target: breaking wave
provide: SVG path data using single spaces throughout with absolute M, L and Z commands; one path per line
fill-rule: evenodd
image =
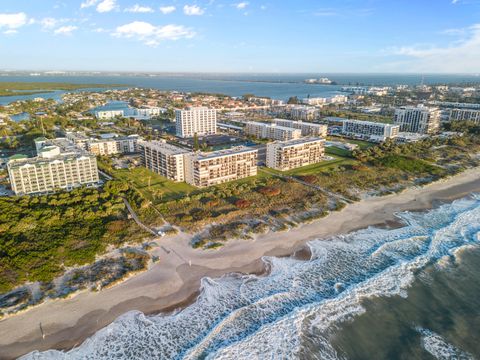
M 373 227 L 347 234 L 310 242 L 311 259 L 307 261 L 290 258 L 265 257 L 264 261 L 271 271 L 265 276 L 231 274 L 216 279 L 204 278 L 201 283 L 201 292 L 195 303 L 176 313 L 147 316 L 136 310 L 125 314 L 87 340 L 80 346 L 67 352 L 53 350 L 28 354 L 23 359 L 221 359 L 262 359 L 285 358 L 338 359 L 342 357 L 329 342 L 329 336 L 338 324 L 352 319 L 363 312 L 362 299 L 397 295 L 406 297 L 408 288 L 420 270 L 447 257 L 454 256 L 455 251 L 466 246 L 476 246 L 480 241 L 480 197 L 472 196 L 424 213 L 408 212 L 397 214 L 407 226 L 396 229 L 382 229 Z M 433 342 L 439 340 L 425 330 L 421 331 L 426 350 L 433 354 Z M 309 344 L 315 344 L 315 353 L 309 350 Z

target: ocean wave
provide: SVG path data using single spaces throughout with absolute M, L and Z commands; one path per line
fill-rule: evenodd
M 87 340 L 80 346 L 67 352 L 53 351 L 28 353 L 23 359 L 127 359 L 135 358 L 150 359 L 241 359 L 304 358 L 308 350 L 308 358 L 338 359 L 342 357 L 329 342 L 329 336 L 337 324 L 347 321 L 364 312 L 362 300 L 366 298 L 397 295 L 405 296 L 418 271 L 463 247 L 479 243 L 480 198 L 473 197 L 455 201 L 425 213 L 407 212 L 398 215 L 407 226 L 396 229 L 380 229 L 372 227 L 348 234 L 309 242 L 312 257 L 307 261 L 290 258 L 264 257 L 270 271 L 267 276 L 232 274 L 215 279 L 204 278 L 201 283 L 201 292 L 195 303 L 176 313 L 147 316 L 137 311 L 125 314 Z M 315 352 L 310 351 L 309 344 L 314 344 Z
M 421 328 L 417 328 L 417 330 L 421 335 L 422 346 L 423 346 L 425 350 L 439 360 L 474 360 L 474 357 L 470 354 L 462 350 L 457 348 L 448 342 L 443 338 L 439 335 L 432 331 L 428 329 Z

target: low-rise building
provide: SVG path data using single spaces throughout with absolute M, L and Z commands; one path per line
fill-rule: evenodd
M 17 155 L 13 157 L 8 161 L 7 165 L 11 186 L 16 195 L 40 194 L 53 192 L 59 190 L 67 190 L 84 185 L 89 186 L 94 186 L 98 184 L 99 180 L 97 165 L 95 156 L 84 151 L 73 145 L 66 138 L 61 138 L 50 140 L 43 138 L 38 138 L 35 142 L 37 153 L 36 157 L 30 158 L 21 155 Z
M 400 130 L 400 125 L 395 125 L 383 123 L 367 121 L 353 120 L 348 119 L 343 121 L 342 129 L 342 133 L 346 136 L 350 137 L 361 138 L 367 140 L 378 142 L 384 141 L 390 138 L 395 138 L 398 134 Z
M 225 150 L 216 151 L 208 153 L 189 153 L 185 154 L 185 179 L 187 183 L 197 187 L 205 187 L 219 184 L 251 176 L 257 175 L 257 162 L 258 150 L 245 147 L 238 147 Z
M 284 140 L 298 139 L 302 136 L 302 132 L 300 129 L 290 128 L 292 127 L 279 126 L 275 124 L 256 122 L 251 121 L 246 123 L 245 130 L 245 134 L 251 136 L 261 139 Z
M 284 171 L 321 162 L 325 152 L 325 140 L 317 137 L 306 137 L 306 138 L 284 141 L 278 141 L 267 144 L 266 165 L 271 168 Z
M 154 172 L 176 182 L 180 182 L 185 181 L 185 164 L 184 155 L 190 152 L 189 151 L 174 145 L 170 144 L 165 141 L 140 141 L 138 144 L 141 155 L 142 165 Z
M 301 130 L 301 136 L 313 136 L 326 137 L 327 135 L 328 126 L 323 124 L 317 124 L 309 122 L 297 121 L 290 120 L 284 119 L 274 119 L 273 122 L 277 125 Z
M 316 107 L 302 105 L 298 105 L 292 107 L 288 109 L 290 115 L 292 119 L 299 120 L 309 121 L 315 119 L 319 113 L 318 109 L 314 108 Z
M 457 109 L 451 109 L 449 113 L 448 120 L 451 121 L 471 121 L 477 124 L 480 124 L 480 110 L 471 109 L 459 108 Z
M 411 106 L 404 106 L 406 107 L 396 108 L 394 116 L 394 123 L 400 126 L 400 131 L 424 134 L 433 134 L 438 132 L 440 125 L 440 119 L 441 113 L 438 108 L 431 108 L 423 106 L 419 106 L 415 107 Z
M 116 139 L 92 139 L 87 144 L 87 150 L 91 153 L 95 155 L 104 156 L 114 155 L 120 153 L 118 148 Z

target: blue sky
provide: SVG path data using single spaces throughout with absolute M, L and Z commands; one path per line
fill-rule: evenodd
M 480 0 L 292 0 L 288 1 L 270 0 L 190 0 L 186 1 L 176 0 L 1 0 L 0 13 L 0 69 L 53 70 L 229 72 L 407 72 L 480 73 Z

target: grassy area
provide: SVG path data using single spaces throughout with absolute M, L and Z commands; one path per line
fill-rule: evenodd
M 410 173 L 423 174 L 427 173 L 436 175 L 440 175 L 444 173 L 444 169 L 437 166 L 431 164 L 427 161 L 410 157 L 398 155 L 387 155 L 377 160 L 376 162 L 381 165 L 386 167 L 393 168 L 405 171 Z
M 328 146 L 330 147 L 326 147 L 325 150 L 326 154 L 330 155 L 334 155 L 344 157 L 352 157 L 351 151 L 334 146 Z
M 109 169 L 108 171 L 114 178 L 125 181 L 137 190 L 147 199 L 155 203 L 164 200 L 178 199 L 196 190 L 196 188 L 188 184 L 181 182 L 174 182 L 143 167 L 138 167 L 131 169 L 122 169 L 118 170 L 114 169 Z
M 25 95 L 48 92 L 56 90 L 73 90 L 89 88 L 98 88 L 121 87 L 126 85 L 114 84 L 77 84 L 67 83 L 45 82 L 0 82 L 0 96 Z
M 308 175 L 317 174 L 322 172 L 331 170 L 339 166 L 350 165 L 356 163 L 356 161 L 348 158 L 338 156 L 334 156 L 334 159 L 332 160 L 323 161 L 319 163 L 306 166 L 298 168 L 283 172 L 283 174 L 290 175 Z

